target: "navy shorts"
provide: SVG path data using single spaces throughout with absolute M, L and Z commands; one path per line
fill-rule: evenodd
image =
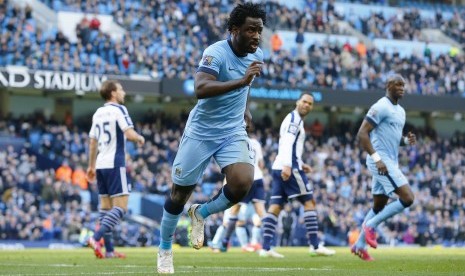
M 313 189 L 312 185 L 310 184 L 306 175 L 304 171 L 293 168 L 291 174 L 291 175 L 287 181 L 284 181 L 281 176 L 281 170 L 272 170 L 273 181 L 272 182 L 270 204 L 275 204 L 282 205 L 290 199 L 293 198 L 298 198 L 302 202 L 312 199 Z
M 100 196 L 101 195 L 113 197 L 123 195 L 128 195 L 130 192 L 130 187 L 127 182 L 126 167 L 119 167 L 121 168 L 107 169 L 97 169 L 96 171 L 97 183 Z
M 263 179 L 258 179 L 254 181 L 252 186 L 248 193 L 240 202 L 243 203 L 247 204 L 250 202 L 265 202 L 265 193 L 264 188 Z

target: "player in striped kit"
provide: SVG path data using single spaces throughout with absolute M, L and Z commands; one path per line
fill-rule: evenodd
M 263 248 L 260 252 L 260 256 L 267 257 L 283 258 L 283 255 L 271 249 L 272 242 L 275 237 L 279 214 L 288 200 L 294 198 L 300 202 L 304 207 L 304 220 L 307 236 L 310 242 L 310 253 L 313 255 L 334 255 L 335 251 L 327 248 L 319 244 L 318 235 L 318 223 L 316 205 L 313 196 L 313 190 L 307 178 L 306 173 L 311 173 L 311 167 L 301 160 L 304 147 L 305 137 L 305 133 L 303 120 L 308 113 L 313 109 L 314 100 L 312 95 L 308 93 L 302 93 L 296 104 L 296 109 L 287 115 L 281 124 L 278 153 L 272 167 L 272 171 L 273 179 L 271 196 L 268 211 L 262 221 L 263 235 Z
M 112 240 L 112 230 L 121 220 L 127 210 L 128 199 L 130 188 L 127 182 L 125 162 L 125 147 L 126 139 L 135 142 L 140 146 L 144 144 L 145 139 L 135 131 L 132 121 L 124 104 L 125 92 L 119 82 L 112 80 L 107 80 L 102 85 L 100 91 L 100 95 L 106 102 L 103 106 L 97 109 L 92 118 L 92 125 L 89 135 L 90 139 L 89 150 L 89 163 L 87 171 L 87 177 L 89 182 L 93 182 L 97 180 L 100 198 L 100 227 L 88 241 L 88 245 L 94 250 L 94 253 L 97 258 L 114 258 L 114 257 L 125 258 L 123 254 L 114 251 Z M 104 255 L 101 249 L 99 241 L 104 236 L 106 254 Z

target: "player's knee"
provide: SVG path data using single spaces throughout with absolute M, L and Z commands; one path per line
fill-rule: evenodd
M 400 199 L 401 204 L 406 208 L 410 207 L 414 202 L 414 195 L 412 194 L 409 195 L 404 197 Z
M 229 191 L 230 191 L 229 195 L 227 196 L 230 201 L 235 204 L 240 202 L 247 194 L 249 190 L 245 187 L 240 187 L 240 186 L 238 187 L 233 187 L 235 188 L 230 187 Z
M 251 183 L 247 183 L 247 181 L 236 181 L 238 182 L 233 182 L 226 184 L 224 190 L 227 197 L 231 202 L 235 204 L 241 201 L 248 193 L 251 187 Z
M 386 205 L 376 206 L 376 204 L 373 208 L 373 212 L 376 214 L 377 214 L 383 210 L 385 206 Z
M 175 204 L 184 206 L 187 201 L 189 198 L 195 186 L 182 186 L 174 184 L 173 189 L 172 189 L 170 197 L 171 197 L 171 201 Z

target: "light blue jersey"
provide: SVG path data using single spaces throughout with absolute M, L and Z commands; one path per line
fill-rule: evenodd
M 388 174 L 384 175 L 379 175 L 378 170 L 375 163 L 369 155 L 367 158 L 366 164 L 372 175 L 372 195 L 385 195 L 389 196 L 400 186 L 408 184 L 408 180 L 399 168 L 398 161 L 398 151 L 406 118 L 405 111 L 399 104 L 395 105 L 385 96 L 379 100 L 371 107 L 366 116 L 366 120 L 375 127 L 370 133 L 370 140 L 375 151 L 380 155 L 381 159 L 387 168 Z
M 370 139 L 375 151 L 381 156 L 382 160 L 388 158 L 397 163 L 398 161 L 398 154 L 400 142 L 402 138 L 402 133 L 406 118 L 405 110 L 398 104 L 394 105 L 387 97 L 383 97 L 374 104 L 371 107 L 366 116 L 366 120 L 375 127 L 370 133 Z M 367 161 L 373 162 L 370 156 Z
M 241 88 L 231 91 L 219 96 L 204 99 L 200 99 L 194 108 L 190 113 L 186 126 L 185 135 L 191 138 L 201 140 L 213 140 L 230 136 L 246 134 L 244 116 L 249 89 L 249 85 Z M 222 40 L 208 47 L 204 52 L 197 71 L 208 73 L 216 77 L 218 81 L 224 82 L 232 80 L 241 79 L 244 75 L 249 65 L 254 61 L 263 61 L 263 52 L 259 47 L 255 53 L 241 56 L 234 52 L 232 45 L 230 40 Z

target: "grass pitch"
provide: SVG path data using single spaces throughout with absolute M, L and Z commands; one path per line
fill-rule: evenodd
M 347 276 L 374 275 L 378 276 L 407 275 L 465 275 L 465 249 L 453 248 L 445 249 L 440 247 L 422 248 L 381 248 L 369 251 L 376 260 L 372 262 L 365 262 L 350 254 L 350 250 L 346 248 L 336 248 L 337 254 L 332 257 L 311 257 L 308 253 L 308 248 L 278 248 L 277 251 L 285 255 L 284 259 L 261 258 L 255 253 L 243 253 L 236 249 L 231 249 L 228 253 L 214 254 L 207 248 L 197 251 L 191 248 L 180 248 L 174 249 L 175 274 L 192 275 L 292 275 L 340 275 Z M 126 253 L 128 257 L 122 260 L 118 259 L 96 260 L 90 249 L 86 248 L 71 250 L 30 249 L 18 251 L 0 251 L 0 275 L 132 275 L 156 275 L 156 247 L 151 248 L 121 248 L 120 251 Z

